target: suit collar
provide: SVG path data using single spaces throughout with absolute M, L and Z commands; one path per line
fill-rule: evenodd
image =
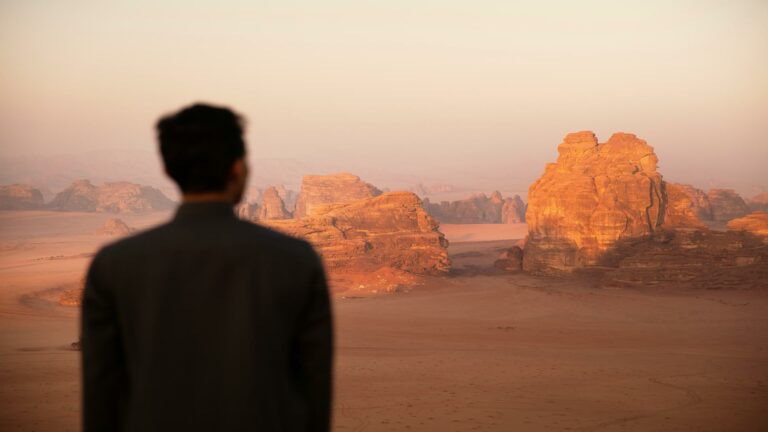
M 195 203 L 182 203 L 178 208 L 173 221 L 186 221 L 235 218 L 235 215 L 232 202 L 197 202 Z

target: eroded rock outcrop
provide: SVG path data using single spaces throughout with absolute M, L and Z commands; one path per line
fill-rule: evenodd
M 710 189 L 707 194 L 711 208 L 712 220 L 724 222 L 733 219 L 738 218 L 750 213 L 751 209 L 743 199 L 733 189 Z
M 599 143 L 591 131 L 568 134 L 558 148 L 559 154 L 557 162 L 548 164 L 543 175 L 529 189 L 529 201 L 526 215 L 529 231 L 522 264 L 526 271 L 544 274 L 568 272 L 586 265 L 595 265 L 603 253 L 621 239 L 641 237 L 651 235 L 662 228 L 672 226 L 700 225 L 690 210 L 690 205 L 678 202 L 682 198 L 675 194 L 671 207 L 666 185 L 656 168 L 658 160 L 652 147 L 631 133 L 615 133 L 606 143 Z
M 128 235 L 136 231 L 135 229 L 128 226 L 125 222 L 120 219 L 116 218 L 108 218 L 104 223 L 97 232 L 97 233 L 105 235 L 116 236 L 123 236 Z
M 353 274 L 371 278 L 387 274 L 391 275 L 405 272 L 398 277 L 413 277 L 407 275 L 434 275 L 447 273 L 450 265 L 447 253 L 447 243 L 436 222 L 421 206 L 421 202 L 415 194 L 408 192 L 389 192 L 375 197 L 343 203 L 321 205 L 317 204 L 312 206 L 310 215 L 300 219 L 262 221 L 268 226 L 290 235 L 308 240 L 321 254 L 332 279 L 341 275 Z M 368 280 L 360 284 L 377 282 Z
M 138 213 L 162 210 L 170 210 L 176 205 L 156 188 L 125 182 L 116 182 L 106 183 L 98 187 L 87 180 L 78 180 L 65 190 L 57 194 L 48 206 L 51 210 L 66 211 L 124 213 Z
M 602 277 L 602 285 L 620 287 L 665 287 L 707 289 L 739 289 L 768 288 L 768 245 L 757 236 L 745 231 L 730 231 L 724 232 L 709 230 L 681 229 L 672 231 L 662 231 L 645 238 L 621 240 L 603 259 L 609 269 Z
M 258 213 L 258 220 L 288 219 L 291 218 L 291 214 L 286 209 L 283 201 L 276 188 L 272 186 L 269 186 L 263 191 L 261 204 Z
M 736 231 L 745 231 L 762 237 L 768 242 L 768 212 L 761 211 L 757 211 L 745 216 L 729 221 L 727 225 L 728 229 Z
M 18 184 L 12 184 L 10 185 L 4 185 L 0 186 L 0 210 L 34 210 L 42 208 L 44 204 L 44 199 L 41 191 L 28 185 Z
M 503 198 L 500 192 L 494 191 L 489 197 L 482 193 L 472 195 L 466 199 L 451 201 L 443 201 L 439 203 L 433 203 L 428 199 L 423 200 L 424 208 L 436 219 L 441 223 L 462 224 L 481 224 L 514 223 L 524 222 L 525 205 L 521 198 L 517 195 L 511 198 Z
M 328 175 L 310 175 L 304 176 L 294 212 L 294 217 L 299 218 L 315 215 L 315 209 L 325 204 L 338 203 L 347 203 L 362 199 L 369 198 L 381 195 L 381 191 L 372 185 L 363 181 L 357 176 L 347 173 Z

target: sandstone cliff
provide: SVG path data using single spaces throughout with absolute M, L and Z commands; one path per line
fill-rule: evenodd
M 291 215 L 286 209 L 283 201 L 275 187 L 270 186 L 263 191 L 261 204 L 259 210 L 257 219 L 260 220 L 283 219 L 287 219 L 291 217 Z
M 118 182 L 106 183 L 98 187 L 87 180 L 80 180 L 73 183 L 69 188 L 57 194 L 48 207 L 53 210 L 66 211 L 125 213 L 139 213 L 151 211 L 169 210 L 175 207 L 174 203 L 165 196 L 162 192 L 155 188 L 126 182 Z
M 559 155 L 557 162 L 548 164 L 543 175 L 529 189 L 529 201 L 526 216 L 529 232 L 524 252 L 523 266 L 526 271 L 546 274 L 568 272 L 583 266 L 597 264 L 601 255 L 619 240 L 650 235 L 665 226 L 700 226 L 689 204 L 679 202 L 683 198 L 673 189 L 673 200 L 670 204 L 667 187 L 656 167 L 658 160 L 652 147 L 632 134 L 616 133 L 605 143 L 599 143 L 592 132 L 569 133 L 558 147 Z
M 28 185 L 15 184 L 5 185 L 0 186 L 0 210 L 31 210 L 40 209 L 44 206 L 43 196 L 40 190 L 34 188 Z
M 375 278 L 392 271 L 420 275 L 445 274 L 449 269 L 450 263 L 447 253 L 447 243 L 436 222 L 421 208 L 421 202 L 415 194 L 408 192 L 389 192 L 376 197 L 344 203 L 311 206 L 311 215 L 299 219 L 262 221 L 268 226 L 290 235 L 305 239 L 311 243 L 321 254 L 332 279 L 340 274 L 349 273 Z M 397 277 L 409 277 L 403 273 Z M 369 280 L 363 283 L 376 282 Z
M 381 195 L 381 191 L 372 185 L 364 182 L 357 176 L 347 173 L 328 175 L 310 175 L 304 176 L 294 212 L 294 218 L 300 218 L 313 215 L 316 208 L 324 204 L 339 203 L 347 203 L 362 199 Z

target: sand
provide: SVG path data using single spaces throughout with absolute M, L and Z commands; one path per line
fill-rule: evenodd
M 587 281 L 547 279 L 501 273 L 491 265 L 499 251 L 514 243 L 522 226 L 444 226 L 456 269 L 450 277 L 435 279 L 411 292 L 362 298 L 336 298 L 337 368 L 335 431 L 354 431 L 751 431 L 768 429 L 768 307 L 768 290 L 744 291 L 607 290 L 592 287 Z M 109 215 L 37 212 L 0 212 L 0 431 L 63 431 L 79 429 L 79 353 L 67 347 L 77 338 L 77 310 L 49 303 L 57 291 L 77 283 L 97 247 L 113 238 L 94 234 Z M 166 213 L 143 216 L 120 216 L 129 226 L 143 228 L 169 217 Z

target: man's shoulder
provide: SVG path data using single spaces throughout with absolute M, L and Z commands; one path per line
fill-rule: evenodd
M 292 237 L 261 225 L 237 219 L 234 223 L 234 237 L 228 241 L 228 247 L 255 248 L 268 249 L 271 255 L 284 258 L 314 266 L 320 261 L 314 249 L 307 241 Z M 175 227 L 172 221 L 107 244 L 97 253 L 97 257 L 117 257 L 144 253 L 160 245 L 167 244 L 172 241 Z
M 313 263 L 317 262 L 317 255 L 313 248 L 307 241 L 287 235 L 262 225 L 246 221 L 238 220 L 238 226 L 245 236 L 249 243 L 262 245 L 269 248 L 271 252 L 287 255 L 294 259 L 305 260 L 309 263 Z

